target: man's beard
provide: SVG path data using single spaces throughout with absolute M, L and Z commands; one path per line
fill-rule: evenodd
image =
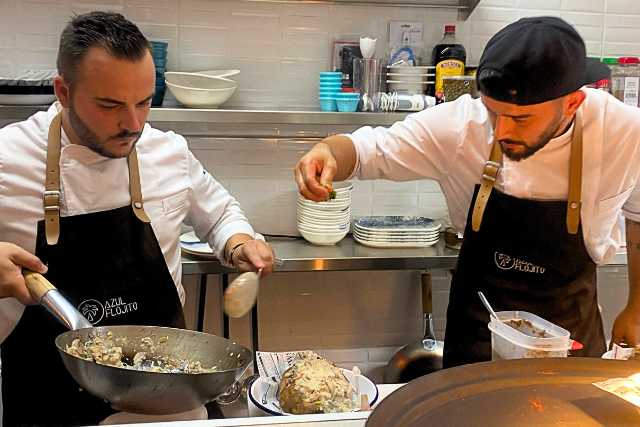
M 557 121 L 554 121 L 542 134 L 538 139 L 535 145 L 531 146 L 528 146 L 521 141 L 507 140 L 498 140 L 501 144 L 504 155 L 514 161 L 519 161 L 528 158 L 546 146 L 554 137 L 562 125 L 562 118 Z M 524 150 L 520 152 L 511 152 L 505 148 L 505 144 L 510 144 L 522 146 Z
M 72 104 L 69 108 L 69 119 L 71 127 L 79 139 L 80 143 L 100 155 L 110 158 L 116 158 L 127 157 L 133 149 L 138 141 L 142 132 L 131 132 L 125 129 L 116 135 L 101 142 L 98 137 L 82 120 L 76 113 Z M 115 154 L 106 148 L 106 142 L 112 139 L 120 139 L 127 138 L 130 137 L 136 137 L 129 151 L 124 155 Z

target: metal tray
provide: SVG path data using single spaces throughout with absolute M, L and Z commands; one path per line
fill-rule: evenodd
M 597 388 L 592 383 L 611 378 L 625 377 L 640 371 L 640 362 L 608 360 L 589 358 L 566 358 L 562 359 L 525 359 L 478 363 L 440 371 L 417 379 L 402 387 L 383 400 L 373 412 L 366 423 L 367 427 L 420 426 L 538 426 L 640 426 L 640 409 L 618 397 Z

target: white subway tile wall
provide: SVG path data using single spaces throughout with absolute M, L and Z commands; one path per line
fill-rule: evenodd
M 378 38 L 377 56 L 386 54 L 389 20 L 407 20 L 424 22 L 425 59 L 441 36 L 444 24 L 456 23 L 459 37 L 468 49 L 468 64 L 476 64 L 487 41 L 498 29 L 522 16 L 547 15 L 561 16 L 574 24 L 586 41 L 590 56 L 640 55 L 640 2 L 633 0 L 483 0 L 467 22 L 455 22 L 457 14 L 454 10 L 336 5 L 256 3 L 239 0 L 2 0 L 0 19 L 0 76 L 19 74 L 27 69 L 54 69 L 59 33 L 71 15 L 97 9 L 120 11 L 137 23 L 148 37 L 169 42 L 168 69 L 189 71 L 214 68 L 240 68 L 238 91 L 227 104 L 231 107 L 264 108 L 317 108 L 317 72 L 331 68 L 333 41 L 366 35 Z M 342 364 L 364 364 L 379 380 L 382 367 L 395 348 L 422 335 L 417 274 L 405 272 L 278 273 L 267 280 L 260 296 L 263 349 L 284 350 L 293 348 L 340 349 L 351 348 L 355 351 L 326 353 Z M 254 225 L 261 233 L 290 234 L 295 232 L 295 187 L 290 169 L 311 144 L 307 142 L 277 141 L 256 142 L 199 138 L 190 140 L 193 150 L 209 170 L 239 199 Z M 420 214 L 438 218 L 446 215 L 446 204 L 436 182 L 400 183 L 378 182 L 356 182 L 353 200 L 353 214 Z M 442 339 L 448 294 L 449 272 L 434 273 L 434 306 L 437 334 Z M 219 333 L 216 286 L 212 283 L 206 329 Z M 248 345 L 247 319 L 231 323 L 236 337 Z M 187 290 L 192 298 L 195 280 L 186 278 Z

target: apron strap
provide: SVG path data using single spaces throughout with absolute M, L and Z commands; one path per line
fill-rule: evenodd
M 582 161 L 583 160 L 582 121 L 582 112 L 579 108 L 576 113 L 571 145 L 569 180 L 569 190 L 567 204 L 567 210 L 566 221 L 568 234 L 577 234 L 580 222 L 581 210 Z M 486 206 L 501 168 L 503 155 L 499 142 L 494 140 L 489 160 L 485 164 L 483 171 L 481 184 L 476 198 L 472 214 L 472 229 L 475 233 L 479 231 Z
M 60 233 L 60 164 L 61 142 L 62 113 L 58 113 L 51 123 L 49 128 L 47 146 L 46 169 L 45 190 L 43 194 L 43 200 L 45 220 L 45 233 L 48 246 L 57 244 Z M 143 207 L 141 186 L 136 148 L 134 147 L 128 157 L 131 201 L 131 205 L 136 216 L 142 222 L 149 223 L 150 221 Z
M 49 128 L 48 135 L 48 141 L 46 161 L 46 167 L 45 190 L 43 194 L 43 200 L 46 238 L 48 246 L 57 244 L 60 232 L 60 223 L 59 219 L 60 215 L 60 168 L 61 122 L 62 116 L 60 112 L 53 120 Z
M 582 112 L 579 108 L 576 112 L 572 143 L 571 146 L 569 184 L 569 188 L 567 208 L 567 230 L 569 234 L 577 234 L 580 222 L 581 212 L 581 196 L 583 151 Z
M 134 146 L 128 157 L 129 175 L 130 183 L 131 205 L 135 215 L 141 221 L 145 223 L 151 223 L 150 219 L 146 213 L 143 206 L 143 201 L 139 171 L 139 167 L 136 148 Z

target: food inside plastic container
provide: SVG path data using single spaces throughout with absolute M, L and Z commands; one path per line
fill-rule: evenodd
M 501 321 L 492 318 L 488 326 L 492 334 L 492 360 L 527 358 L 567 357 L 568 351 L 571 347 L 570 332 L 534 314 L 522 311 L 504 311 L 496 313 Z

